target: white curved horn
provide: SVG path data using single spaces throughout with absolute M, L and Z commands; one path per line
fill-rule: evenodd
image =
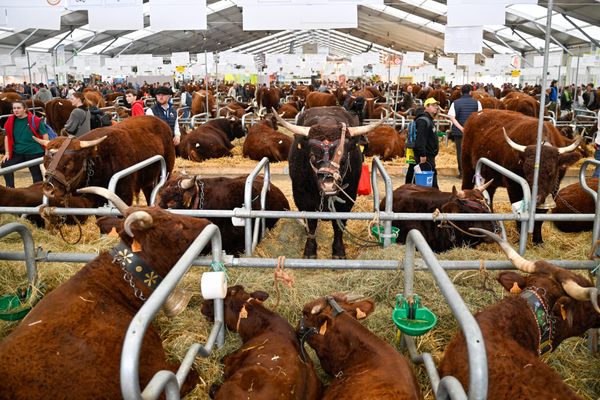
M 535 263 L 524 258 L 520 255 L 505 241 L 497 235 L 489 231 L 483 229 L 477 228 L 469 228 L 469 230 L 483 234 L 489 237 L 499 244 L 502 249 L 513 264 L 518 270 L 529 273 L 534 273 L 536 270 L 536 265 Z
M 103 197 L 108 200 L 112 202 L 117 209 L 118 209 L 124 216 L 129 207 L 120 197 L 106 188 L 103 187 L 93 186 L 82 188 L 77 190 L 78 193 L 91 194 L 95 194 Z
M 144 211 L 135 211 L 129 215 L 126 219 L 124 223 L 124 227 L 125 231 L 130 237 L 134 237 L 132 230 L 131 232 L 131 227 L 133 223 L 138 222 L 139 227 L 144 230 L 152 228 L 153 222 L 153 218 L 148 212 Z
M 504 127 L 502 127 L 505 139 L 510 146 L 511 147 L 516 150 L 520 152 L 525 152 L 526 146 L 518 144 L 511 140 L 508 136 Z
M 100 138 L 95 140 L 90 141 L 86 141 L 80 140 L 80 148 L 87 148 L 92 147 L 100 143 L 105 140 L 108 136 L 104 136 Z
M 179 187 L 184 190 L 185 190 L 189 189 L 193 187 L 195 182 L 195 178 L 193 177 L 191 178 L 185 178 L 179 181 Z
M 559 155 L 560 154 L 562 154 L 570 152 L 575 150 L 579 145 L 581 141 L 581 136 L 579 136 L 573 143 L 567 146 L 558 148 Z
M 481 192 L 483 192 L 490 186 L 494 179 L 492 179 L 488 181 L 481 185 L 476 186 L 475 189 L 477 189 Z
M 578 284 L 571 279 L 566 280 L 568 281 L 562 283 L 563 288 L 568 295 L 576 300 L 583 301 L 591 301 L 594 308 L 600 314 L 600 308 L 598 304 L 598 289 L 594 287 L 583 287 Z
M 362 135 L 366 134 L 375 129 L 380 125 L 383 123 L 383 119 L 378 121 L 370 124 L 366 126 L 354 127 L 349 127 L 348 130 L 350 134 L 350 136 L 355 136 Z
M 307 136 L 309 135 L 310 127 L 305 127 L 296 125 L 288 122 L 283 119 L 275 110 L 276 109 L 272 109 L 272 111 L 278 123 L 295 134 L 297 134 L 303 136 Z

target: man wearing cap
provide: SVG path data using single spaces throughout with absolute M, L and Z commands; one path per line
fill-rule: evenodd
M 472 85 L 466 84 L 461 87 L 462 97 L 453 102 L 448 112 L 449 119 L 452 121 L 452 131 L 456 147 L 458 171 L 458 178 L 462 178 L 462 142 L 464 129 L 464 125 L 471 114 L 482 110 L 482 106 L 480 102 L 472 98 Z
M 165 121 L 169 126 L 174 136 L 173 142 L 176 147 L 180 142 L 180 133 L 177 112 L 172 106 L 169 101 L 171 98 L 172 92 L 170 88 L 164 86 L 160 86 L 155 90 L 156 103 L 154 106 L 146 110 L 146 115 L 153 115 Z
M 438 101 L 433 98 L 427 98 L 424 103 L 424 110 L 418 110 L 415 118 L 416 130 L 416 138 L 414 148 L 414 154 L 415 160 L 419 165 L 420 169 L 424 170 L 434 171 L 432 187 L 438 188 L 437 175 L 435 160 L 439 149 L 439 144 L 434 122 L 433 117 L 438 113 Z M 414 169 L 417 164 L 409 164 L 407 175 L 407 182 L 411 182 L 414 175 Z M 408 179 L 410 176 L 410 181 Z

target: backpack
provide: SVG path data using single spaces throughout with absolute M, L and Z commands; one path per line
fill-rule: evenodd
M 49 140 L 51 140 L 59 136 L 53 131 L 53 130 L 45 121 L 44 119 L 41 119 L 41 125 L 45 126 L 47 135 L 48 135 Z M 30 127 L 35 131 L 35 133 L 39 135 L 39 132 L 35 124 L 35 117 L 32 113 L 32 118 L 30 123 Z
M 409 124 L 408 129 L 408 133 L 406 139 L 406 148 L 414 149 L 415 143 L 416 143 L 417 131 L 416 122 L 420 119 L 424 118 L 428 125 L 430 125 L 430 123 L 428 119 L 423 117 L 424 116 L 419 116 Z
M 89 107 L 90 117 L 90 129 L 95 129 L 101 127 L 108 126 L 112 126 L 112 119 L 110 115 L 106 114 L 96 106 L 91 106 L 93 107 Z

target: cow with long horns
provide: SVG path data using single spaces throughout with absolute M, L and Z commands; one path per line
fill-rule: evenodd
M 513 111 L 489 109 L 471 115 L 465 125 L 462 155 L 462 166 L 463 172 L 462 189 L 472 189 L 474 185 L 475 169 L 479 159 L 485 157 L 524 178 L 533 187 L 538 119 L 526 116 Z M 541 151 L 541 161 L 539 167 L 539 183 L 537 201 L 539 212 L 553 207 L 552 195 L 556 193 L 568 166 L 576 162 L 582 155 L 576 150 L 579 144 L 579 139 L 572 143 L 567 139 L 550 123 L 544 123 L 543 137 L 544 141 Z M 481 169 L 481 175 L 487 181 L 494 179 L 488 190 L 491 201 L 497 188 L 501 186 L 506 187 L 511 204 L 523 199 L 521 186 L 498 172 L 485 166 Z M 533 237 L 533 243 L 542 243 L 541 223 L 536 222 Z
M 529 275 L 525 276 L 513 271 L 501 272 L 497 279 L 511 295 L 479 312 L 475 316 L 483 336 L 486 349 L 489 382 L 487 398 L 497 400 L 528 399 L 580 399 L 555 371 L 540 359 L 541 355 L 554 350 L 567 338 L 583 334 L 587 329 L 600 327 L 600 308 L 598 304 L 598 291 L 588 279 L 543 260 L 531 261 L 524 259 L 506 242 L 496 235 L 482 229 L 472 229 L 488 236 L 499 244 L 501 248 L 517 269 Z M 439 370 L 441 376 L 453 375 L 466 387 L 469 382 L 469 372 L 468 353 L 463 332 L 458 332 L 447 346 Z
M 307 110 L 298 116 L 299 125 L 290 124 L 274 112 L 279 123 L 293 133 L 295 137 L 289 156 L 289 172 L 292 183 L 294 201 L 300 211 L 330 211 L 349 212 L 356 198 L 361 169 L 362 157 L 358 144 L 359 138 L 379 126 L 380 122 L 365 126 L 358 127 L 358 120 L 341 107 L 321 107 Z M 346 220 L 332 220 L 334 235 L 332 250 L 332 258 L 346 258 L 342 236 Z M 304 252 L 304 258 L 317 258 L 316 231 L 318 220 L 309 219 L 307 239 Z
M 23 321 L 0 344 L 0 398 L 14 400 L 37 399 L 122 399 L 120 384 L 120 361 L 125 335 L 132 320 L 145 301 L 168 273 L 192 242 L 210 222 L 205 219 L 176 215 L 156 207 L 129 207 L 113 193 L 103 187 L 81 188 L 80 193 L 94 194 L 110 200 L 126 218 L 119 232 L 121 242 L 110 251 L 103 251 L 67 281 L 40 300 Z M 139 375 L 141 387 L 145 387 L 156 373 L 162 370 L 177 372 L 179 365 L 168 361 L 157 329 L 151 324 L 146 331 L 140 352 Z M 175 315 L 184 308 L 176 290 L 163 306 L 168 315 Z M 198 373 L 192 368 L 184 382 L 180 382 L 182 395 L 188 392 L 198 383 Z

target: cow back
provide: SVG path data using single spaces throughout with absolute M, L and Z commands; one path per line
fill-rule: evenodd
M 596 208 L 594 200 L 590 193 L 583 189 L 578 181 L 559 190 L 555 199 L 556 206 L 552 211 L 553 214 L 570 214 L 575 213 L 590 214 L 594 214 Z M 554 225 L 561 231 L 571 233 L 576 232 L 591 231 L 593 227 L 593 221 L 554 221 Z M 585 180 L 589 187 L 596 192 L 598 188 L 598 178 L 589 178 Z

